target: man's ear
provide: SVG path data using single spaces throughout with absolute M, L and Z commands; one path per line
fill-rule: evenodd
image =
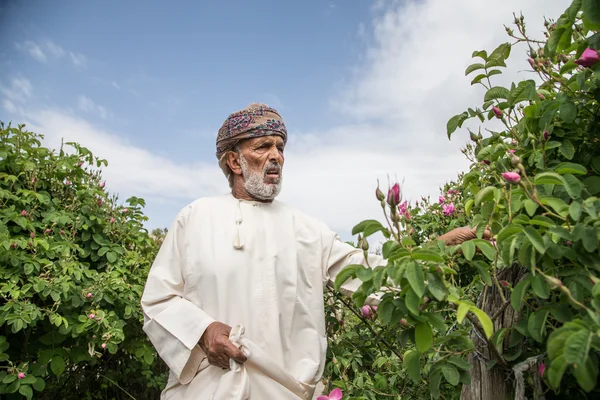
M 232 151 L 230 151 L 227 155 L 226 161 L 228 166 L 234 175 L 242 175 L 242 170 L 240 162 L 240 156 L 241 155 L 236 152 Z

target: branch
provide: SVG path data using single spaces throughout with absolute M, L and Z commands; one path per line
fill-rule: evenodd
M 403 362 L 403 356 L 398 353 L 385 339 L 381 338 L 379 334 L 374 330 L 368 321 L 361 315 L 356 311 L 354 307 L 349 304 L 337 293 L 333 292 L 334 296 L 338 299 L 353 313 L 362 321 L 363 321 L 371 332 L 391 351 Z

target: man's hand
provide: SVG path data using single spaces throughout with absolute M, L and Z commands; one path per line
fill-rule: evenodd
M 471 240 L 476 238 L 476 230 L 467 226 L 464 227 L 456 228 L 449 232 L 439 237 L 438 240 L 443 240 L 447 246 L 461 245 L 460 244 L 466 241 Z M 486 229 L 483 234 L 482 238 L 488 240 L 491 238 L 491 232 Z
M 232 327 L 220 322 L 212 322 L 207 328 L 199 341 L 199 345 L 207 356 L 209 363 L 224 369 L 229 369 L 229 359 L 231 358 L 238 362 L 242 363 L 246 361 L 246 357 L 243 352 L 232 343 L 228 338 Z

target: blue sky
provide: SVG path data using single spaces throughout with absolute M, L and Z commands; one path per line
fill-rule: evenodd
M 380 217 L 373 193 L 378 178 L 387 181 L 388 174 L 405 182 L 404 192 L 409 200 L 424 194 L 436 196 L 438 187 L 468 166 L 458 149 L 467 139 L 465 132 L 449 143 L 444 135 L 446 119 L 479 101 L 481 93 L 470 87 L 463 73 L 473 49 L 492 48 L 505 40 L 503 24 L 511 24 L 513 12 L 521 11 L 541 28 L 541 15 L 556 17 L 569 5 L 567 0 L 506 0 L 491 13 L 485 0 L 371 1 L 367 0 L 309 1 L 127 1 L 7 1 L 2 3 L 0 14 L 0 121 L 27 122 L 31 129 L 46 135 L 49 147 L 57 147 L 61 137 L 80 142 L 110 162 L 105 174 L 110 191 L 145 197 L 151 227 L 168 226 L 179 209 L 195 198 L 227 192 L 227 185 L 214 160 L 214 139 L 221 122 L 231 112 L 256 101 L 270 104 L 280 110 L 291 133 L 281 199 L 323 220 L 346 238 L 353 224 L 363 219 Z M 514 65 L 525 65 L 523 55 Z

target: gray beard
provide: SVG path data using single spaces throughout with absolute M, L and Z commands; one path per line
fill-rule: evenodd
M 280 193 L 282 185 L 282 174 L 280 169 L 280 176 L 276 184 L 268 184 L 264 182 L 265 175 L 268 168 L 273 167 L 274 164 L 267 164 L 261 173 L 259 172 L 250 171 L 244 157 L 240 153 L 240 163 L 242 170 L 242 174 L 244 178 L 244 187 L 249 194 L 260 200 L 272 200 Z

